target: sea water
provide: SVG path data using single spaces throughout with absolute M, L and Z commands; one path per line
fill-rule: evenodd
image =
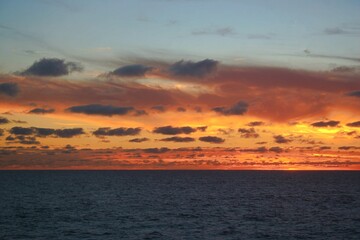
M 0 239 L 144 239 L 360 239 L 360 172 L 342 171 L 0 171 Z

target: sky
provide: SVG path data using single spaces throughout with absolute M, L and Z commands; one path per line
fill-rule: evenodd
M 194 169 L 255 170 L 360 170 L 360 14 L 360 1 L 354 0 L 266 0 L 75 0 L 0 0 L 0 169 Z

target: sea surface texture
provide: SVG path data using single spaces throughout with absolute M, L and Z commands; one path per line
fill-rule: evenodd
M 360 172 L 239 171 L 0 171 L 0 239 L 159 239 L 360 239 Z

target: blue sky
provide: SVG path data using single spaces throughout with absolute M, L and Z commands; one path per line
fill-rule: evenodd
M 328 69 L 337 65 L 351 65 L 355 63 L 334 58 L 309 58 L 304 50 L 316 55 L 351 57 L 356 58 L 360 53 L 359 47 L 360 27 L 360 2 L 352 0 L 346 1 L 337 0 L 295 1 L 274 0 L 270 1 L 200 0 L 173 0 L 97 1 L 91 0 L 83 1 L 19 0 L 7 1 L 1 0 L 0 5 L 0 52 L 0 71 L 5 72 L 15 71 L 28 67 L 33 61 L 42 57 L 57 57 L 69 59 L 106 59 L 115 61 L 114 67 L 89 61 L 85 63 L 87 70 L 99 71 L 115 67 L 116 63 L 128 62 L 133 58 L 159 59 L 173 61 L 181 59 L 194 60 L 213 58 L 227 64 L 269 65 L 317 69 Z

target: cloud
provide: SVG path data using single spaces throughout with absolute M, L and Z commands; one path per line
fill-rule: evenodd
M 133 65 L 129 65 L 118 68 L 112 72 L 110 73 L 113 75 L 119 76 L 122 77 L 141 77 L 145 75 L 145 74 L 153 69 L 153 67 L 146 66 L 139 64 L 135 64 Z
M 182 61 L 184 60 L 175 63 L 169 67 L 169 72 L 174 75 L 176 76 L 191 77 L 202 78 L 211 74 L 215 72 L 217 68 L 219 62 L 211 59 L 206 59 L 198 62 L 186 61 Z
M 50 128 L 35 128 L 36 134 L 37 136 L 41 137 L 45 137 L 55 134 L 55 131 L 57 130 Z
M 215 136 L 203 136 L 205 137 L 200 137 L 199 140 L 205 142 L 219 144 L 225 142 L 225 139 L 220 138 Z
M 55 111 L 56 110 L 51 108 L 49 109 L 39 108 L 35 108 L 31 110 L 27 113 L 32 114 L 41 114 L 54 113 Z
M 360 90 L 358 91 L 353 91 L 346 94 L 347 96 L 360 97 Z
M 61 138 L 71 138 L 75 136 L 81 135 L 85 133 L 82 128 L 73 128 L 69 129 L 56 129 L 55 131 L 55 135 Z
M 276 153 L 280 153 L 284 151 L 283 148 L 279 147 L 272 147 L 268 149 L 270 150 L 269 151 L 275 152 Z
M 338 27 L 334 27 L 332 28 L 328 28 L 324 29 L 324 33 L 328 35 L 334 35 L 349 34 L 349 32 L 344 30 L 344 29 Z
M 252 121 L 254 122 L 250 122 L 246 125 L 252 127 L 258 126 L 262 126 L 265 125 L 265 122 L 259 121 Z
M 347 150 L 345 151 L 350 150 L 355 150 L 360 149 L 360 147 L 352 146 L 342 146 L 337 148 L 340 150 Z
M 232 106 L 228 108 L 224 107 L 218 107 L 212 108 L 212 110 L 218 113 L 225 115 L 243 115 L 246 111 L 247 113 L 248 108 L 248 104 L 246 102 L 240 101 L 239 102 Z
M 207 126 L 202 126 L 200 127 L 195 128 L 199 131 L 204 132 L 205 132 L 207 128 Z
M 336 121 L 330 120 L 332 121 L 323 121 L 315 122 L 311 124 L 314 127 L 333 127 L 337 126 L 340 122 L 341 121 Z
M 187 134 L 189 134 L 197 131 L 197 128 L 193 128 L 188 126 L 180 127 L 174 127 L 170 125 L 169 125 L 167 126 L 166 126 L 154 128 L 153 133 L 155 133 L 167 135 Z
M 137 143 L 146 142 L 144 141 L 148 141 L 151 139 L 145 138 L 133 138 L 135 139 L 130 139 L 129 142 Z
M 158 106 L 154 106 L 150 108 L 159 112 L 165 112 L 166 110 L 166 108 L 165 107 L 161 105 L 156 105 Z
M 17 83 L 6 82 L 4 83 L 0 83 L 0 96 L 1 94 L 6 95 L 12 97 L 16 96 L 19 92 L 19 88 Z
M 24 71 L 20 73 L 21 75 L 40 76 L 56 77 L 61 76 L 68 75 L 73 72 L 80 72 L 84 69 L 83 68 L 79 63 L 71 62 L 64 62 L 66 61 L 62 59 L 52 58 L 43 58 L 38 61 L 34 62 L 29 68 Z
M 355 121 L 357 122 L 354 122 L 346 124 L 346 126 L 353 127 L 360 127 L 360 121 Z
M 105 136 L 132 136 L 137 135 L 141 132 L 141 128 L 127 128 L 121 127 L 119 128 L 112 129 L 110 128 L 100 128 L 93 132 L 94 135 L 98 137 Z
M 84 132 L 82 128 L 76 128 L 62 129 L 42 128 L 31 127 L 27 128 L 19 127 L 14 127 L 9 130 L 10 134 L 19 135 L 27 135 L 25 136 L 34 135 L 40 137 L 45 137 L 50 136 L 64 138 L 69 138 L 83 134 L 84 134 Z
M 291 142 L 293 140 L 289 139 L 288 139 L 281 135 L 280 135 L 273 136 L 274 139 L 276 143 L 282 144 Z
M 135 110 L 133 107 L 117 107 L 109 105 L 91 104 L 88 105 L 74 106 L 73 106 L 67 109 L 67 111 L 74 113 L 80 113 L 90 115 L 101 115 L 105 116 L 122 115 L 126 115 L 131 112 Z
M 6 118 L 2 117 L 1 117 L 0 118 L 0 124 L 6 124 L 11 122 Z
M 332 72 L 341 73 L 351 73 L 357 70 L 358 69 L 354 67 L 342 66 L 338 66 L 340 67 L 336 67 L 331 70 Z
M 195 35 L 211 35 L 228 36 L 235 35 L 236 33 L 234 29 L 230 27 L 223 27 L 213 30 L 202 30 L 194 31 L 190 34 Z
M 259 136 L 258 132 L 257 134 L 254 128 L 247 129 L 243 128 L 240 128 L 239 127 L 238 132 L 241 133 L 241 137 L 244 138 L 258 138 Z
M 14 143 L 16 143 L 28 145 L 36 145 L 40 144 L 40 142 L 36 140 L 37 139 L 33 136 L 29 136 L 19 135 L 14 137 L 8 136 L 5 140 Z
M 170 142 L 168 141 L 175 142 L 191 142 L 195 141 L 195 139 L 190 137 L 181 137 L 175 136 L 173 137 L 166 138 L 159 140 L 161 141 L 165 141 Z
M 12 134 L 17 135 L 32 135 L 34 132 L 34 128 L 28 128 L 18 127 L 15 127 L 11 128 L 9 132 Z
M 186 112 L 186 109 L 182 107 L 179 107 L 175 110 L 178 112 Z
M 0 129 L 0 136 L 3 136 L 4 134 L 4 130 L 2 129 Z
M 170 151 L 170 149 L 165 147 L 161 147 L 163 148 L 151 148 L 143 149 L 143 152 L 147 153 L 160 154 L 165 153 L 169 151 Z

